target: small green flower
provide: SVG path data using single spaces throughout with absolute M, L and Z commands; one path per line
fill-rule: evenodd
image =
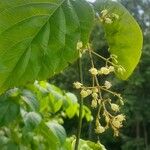
M 74 82 L 73 84 L 76 89 L 80 89 L 82 86 L 83 85 L 79 82 Z
M 92 68 L 88 71 L 93 75 L 97 75 L 98 74 L 98 70 L 96 68 Z

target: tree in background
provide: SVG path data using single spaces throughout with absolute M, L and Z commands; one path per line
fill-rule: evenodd
M 125 145 L 122 146 L 124 150 L 129 149 L 135 149 L 139 150 L 144 149 L 148 150 L 150 147 L 150 130 L 149 126 L 150 122 L 150 117 L 149 119 L 150 113 L 149 107 L 150 105 L 150 95 L 149 91 L 150 87 L 150 62 L 149 58 L 150 54 L 150 47 L 149 43 L 150 39 L 150 15 L 149 17 L 150 11 L 149 9 L 150 5 L 150 1 L 148 0 L 141 1 L 139 0 L 135 0 L 131 1 L 127 0 L 122 0 L 122 3 L 130 10 L 141 25 L 144 35 L 144 42 L 143 53 L 142 58 L 140 64 L 136 70 L 136 71 L 132 76 L 129 81 L 124 83 L 124 87 L 125 87 L 124 91 L 127 103 L 127 106 L 125 112 L 128 114 L 130 122 L 127 127 L 128 128 L 128 132 L 127 136 L 123 136 L 124 141 L 127 141 Z
M 125 119 L 125 115 L 121 112 L 121 107 L 124 103 L 122 96 L 117 92 L 124 91 L 127 95 L 127 103 L 128 105 L 129 93 L 124 88 L 120 88 L 121 83 L 114 79 L 112 75 L 114 75 L 120 79 L 125 80 L 131 75 L 138 63 L 141 56 L 141 51 L 143 42 L 143 38 L 141 30 L 138 24 L 129 12 L 119 3 L 108 0 L 99 0 L 93 5 L 84 0 L 53 0 L 52 2 L 45 0 L 12 0 L 9 4 L 8 1 L 0 1 L 0 81 L 0 94 L 3 94 L 1 98 L 0 111 L 1 135 L 2 137 L 0 141 L 4 147 L 3 149 L 10 149 L 14 146 L 16 150 L 21 149 L 46 149 L 57 150 L 65 148 L 65 150 L 76 149 L 74 150 L 83 149 L 105 149 L 100 143 L 102 138 L 110 132 L 115 136 L 119 135 Z M 45 80 L 62 71 L 67 67 L 69 63 L 72 63 L 78 59 L 78 70 L 79 78 L 75 71 L 65 76 L 74 74 L 75 79 L 66 86 L 71 87 L 73 82 L 74 86 L 79 92 L 79 106 L 77 103 L 77 99 L 71 92 L 69 94 L 46 82 L 40 82 L 36 81 L 34 85 L 26 88 L 22 90 L 21 86 L 27 86 L 29 82 L 32 83 L 36 80 Z M 69 113 L 68 118 L 73 111 L 77 107 L 78 124 L 76 137 L 68 141 L 66 137 L 65 131 L 60 124 L 65 112 Z M 84 101 L 89 105 L 95 117 L 93 121 L 87 126 L 88 130 L 85 131 L 84 139 L 88 138 L 98 143 L 87 141 L 80 140 L 83 116 L 88 109 L 84 105 Z M 136 112 L 136 140 L 140 139 L 140 120 Z M 29 136 L 31 140 L 25 135 L 25 139 L 27 139 L 27 146 L 23 139 L 24 133 L 28 133 L 32 132 Z M 100 29 L 104 30 L 107 45 L 101 38 L 103 33 Z M 98 37 L 101 36 L 100 38 L 95 38 L 96 32 L 99 32 Z M 102 40 L 98 47 L 96 40 Z M 130 145 L 122 145 L 128 149 Z M 127 81 L 123 86 L 128 87 Z M 94 24 L 95 28 L 92 33 L 91 32 Z M 10 87 L 15 89 L 7 91 Z M 130 114 L 127 110 L 123 113 Z M 129 137 L 129 135 L 124 134 L 124 137 Z M 116 148 L 116 146 L 111 146 L 111 149 Z M 138 149 L 140 145 L 134 146 Z M 100 22 L 95 25 L 95 21 Z M 111 86 L 116 84 L 116 88 Z M 108 138 L 104 143 L 108 143 Z M 58 120 L 56 118 L 62 115 Z M 63 84 L 65 81 L 61 79 Z M 19 86 L 21 88 L 13 88 Z M 71 104 L 71 108 L 67 107 Z M 53 123 L 53 118 L 56 122 Z M 39 145 L 40 140 L 42 144 Z

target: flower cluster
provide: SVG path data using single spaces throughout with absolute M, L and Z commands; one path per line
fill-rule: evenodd
M 117 136 L 119 135 L 119 133 L 118 129 L 122 127 L 123 126 L 122 123 L 125 119 L 125 116 L 121 114 L 116 116 L 115 116 L 112 121 L 112 127 L 114 131 L 114 135 Z
M 107 9 L 105 9 L 101 11 L 100 21 L 107 24 L 112 24 L 114 21 L 119 19 L 119 15 L 118 14 L 109 12 Z
M 105 66 L 107 67 L 101 67 L 98 71 L 96 68 L 92 68 L 88 71 L 93 75 L 106 75 L 110 74 L 110 73 L 115 71 L 115 70 L 113 66 L 108 66 L 110 67 Z
M 117 136 L 119 135 L 119 130 L 122 126 L 123 128 L 123 124 L 122 124 L 125 119 L 125 116 L 124 115 L 119 113 L 120 111 L 120 106 L 118 104 L 114 103 L 112 103 L 110 99 L 109 100 L 105 100 L 105 102 L 103 104 L 103 109 L 104 107 L 103 111 L 103 115 L 105 119 L 105 129 L 106 129 L 110 126 L 113 130 L 114 131 L 114 135 Z M 110 109 L 108 109 L 106 108 L 106 104 L 109 104 L 110 105 Z
M 78 81 L 73 83 L 74 87 L 79 90 L 80 90 L 80 94 L 83 100 L 84 99 L 88 97 L 90 97 L 89 98 L 91 102 L 91 107 L 94 109 L 98 110 L 95 123 L 95 132 L 98 134 L 105 132 L 110 126 L 113 129 L 115 137 L 119 135 L 119 130 L 123 125 L 123 121 L 125 120 L 125 116 L 122 114 L 120 112 L 121 107 L 124 103 L 122 98 L 121 95 L 111 90 L 112 84 L 111 82 L 106 80 L 102 83 L 99 83 L 98 77 L 101 76 L 108 76 L 109 74 L 116 73 L 124 74 L 125 70 L 122 66 L 118 64 L 118 58 L 116 55 L 112 54 L 109 58 L 105 58 L 102 56 L 94 52 L 89 48 L 88 50 L 91 61 L 91 67 L 89 70 L 89 72 L 91 76 L 93 81 L 92 86 L 87 86 L 82 83 L 78 82 Z M 92 55 L 93 54 L 105 61 L 105 66 L 98 68 L 95 67 Z M 107 19 L 111 17 L 111 18 L 115 17 L 117 19 L 120 17 L 115 14 L 111 14 L 111 16 L 106 9 L 102 12 L 102 16 L 103 20 L 105 17 L 105 21 L 109 21 Z M 104 96 L 105 94 L 110 95 L 111 93 L 113 97 L 112 101 L 111 98 L 105 98 Z M 83 45 L 79 42 L 77 46 L 78 50 L 81 50 Z
M 125 116 L 121 114 L 118 114 L 120 110 L 120 106 L 123 105 L 123 101 L 121 96 L 119 95 L 121 94 L 116 94 L 116 93 L 109 90 L 110 89 L 112 85 L 109 81 L 105 81 L 104 84 L 105 85 L 99 86 L 89 87 L 85 86 L 79 82 L 77 81 L 78 82 L 74 82 L 74 86 L 76 89 L 80 89 L 80 94 L 82 98 L 85 98 L 89 96 L 91 100 L 91 106 L 94 110 L 94 108 L 98 108 L 100 105 L 102 115 L 104 116 L 105 120 L 105 126 L 102 126 L 100 122 L 100 114 L 96 117 L 96 127 L 95 132 L 99 134 L 99 133 L 103 133 L 110 125 L 114 131 L 114 135 L 117 136 L 118 136 L 119 132 L 119 130 L 122 126 L 122 122 L 125 120 Z M 112 101 L 109 97 L 109 99 L 105 99 L 100 95 L 100 91 L 109 92 L 110 92 L 120 100 L 120 104 L 117 104 L 113 102 Z M 109 105 L 110 107 L 107 106 Z M 97 112 L 99 113 L 101 112 Z

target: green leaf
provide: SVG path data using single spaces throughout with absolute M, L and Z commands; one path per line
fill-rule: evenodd
M 53 122 L 48 122 L 47 125 L 49 128 L 57 138 L 61 145 L 63 145 L 66 139 L 66 133 L 63 127 L 57 123 Z
M 45 137 L 45 140 L 46 138 L 49 146 L 49 150 L 60 150 L 60 147 L 63 147 L 64 144 L 66 139 L 66 133 L 63 127 L 57 123 L 53 122 L 50 122 L 49 120 L 49 122 L 45 124 L 46 123 L 42 123 L 39 129 L 44 137 Z
M 68 99 L 69 101 L 70 99 L 70 103 L 75 104 L 77 104 L 78 101 L 76 95 L 69 92 L 65 94 Z
M 8 142 L 6 146 L 5 145 L 4 150 L 6 149 L 7 150 L 19 150 L 19 146 L 17 144 L 10 141 L 11 142 Z
M 78 56 L 76 48 L 77 42 L 81 40 L 83 43 L 87 43 L 91 29 L 93 25 L 94 14 L 92 8 L 90 4 L 84 0 L 54 0 L 50 1 L 46 0 L 27 0 L 29 1 L 21 0 L 16 0 L 10 1 L 4 0 L 6 1 L 0 1 L 0 93 L 5 91 L 5 90 L 14 86 L 23 85 L 29 81 L 40 80 L 48 78 L 61 71 L 71 63 L 76 60 Z
M 27 90 L 23 90 L 22 92 L 21 99 L 27 103 L 33 112 L 34 111 L 35 111 L 39 109 L 39 103 L 35 96 L 31 91 Z
M 28 112 L 30 113 L 25 113 L 25 116 L 24 114 L 23 118 L 25 125 L 26 129 L 32 130 L 36 128 L 41 122 L 42 120 L 42 118 L 38 113 L 34 112 Z
M 91 141 L 88 141 L 80 139 L 79 145 L 78 149 L 81 150 L 106 150 L 105 146 L 100 143 L 95 143 Z M 64 144 L 64 149 L 61 150 L 74 150 L 75 144 L 75 139 L 72 137 L 71 137 L 67 139 L 65 145 Z
M 6 92 L 9 97 L 17 97 L 20 93 L 20 89 L 16 88 L 12 88 L 14 89 L 11 89 Z
M 82 140 L 80 139 L 79 149 L 82 150 L 106 150 L 104 146 L 102 144 L 98 143 L 96 143 L 89 141 Z
M 73 149 L 75 141 L 74 137 L 70 137 L 68 138 L 67 138 L 65 143 L 63 147 L 62 146 L 61 150 L 73 150 L 74 148 Z
M 49 98 L 48 96 L 49 100 L 49 104 L 51 111 L 51 113 L 55 113 L 59 111 L 61 108 L 63 104 L 63 102 L 64 96 L 62 91 L 57 87 L 48 83 L 49 82 L 40 82 L 40 85 L 44 88 L 45 86 L 45 88 L 49 94 Z
M 105 146 L 100 143 L 96 143 L 89 141 L 87 141 L 87 145 L 93 150 L 106 150 Z
M 70 119 L 74 117 L 77 112 L 78 108 L 77 98 L 74 94 L 70 93 L 66 93 L 66 99 L 64 101 L 65 105 L 64 103 L 64 109 L 66 113 L 66 114 Z
M 49 148 L 51 150 L 56 149 L 54 150 L 58 150 L 59 146 L 58 142 L 59 144 L 59 142 L 57 138 L 53 133 L 51 130 L 50 131 L 47 125 L 44 124 L 46 123 L 42 123 L 40 126 L 39 130 L 44 137 L 48 142 Z
M 10 139 L 7 137 L 3 135 L 0 135 L 0 147 L 2 147 L 8 143 Z M 2 132 L 2 131 L 1 130 L 1 132 Z M 5 133 L 4 132 L 4 134 L 5 134 Z
M 6 100 L 4 96 L 1 96 L 0 101 L 0 126 L 7 125 L 12 122 L 12 121 L 16 119 L 16 118 L 19 114 L 20 110 L 20 108 L 19 104 L 18 104 L 12 99 L 8 97 L 7 96 Z
M 61 99 L 62 98 L 58 98 L 51 94 L 49 94 L 49 104 L 51 113 L 55 113 L 59 111 L 61 109 L 63 102 L 63 98 Z
M 118 56 L 118 59 L 119 65 L 123 66 L 125 69 L 127 71 L 122 74 L 123 73 L 116 72 L 117 76 L 122 79 L 125 80 L 130 76 L 138 63 L 141 56 L 141 52 L 143 40 L 143 38 L 141 30 L 139 26 L 135 20 L 132 16 L 120 3 L 111 1 L 109 0 L 97 0 L 97 2 L 95 4 L 96 9 L 98 12 L 99 13 L 103 10 L 105 9 L 108 10 L 108 13 L 111 14 L 113 13 L 118 15 L 119 17 L 119 19 L 115 19 L 112 24 L 102 23 L 102 25 L 104 28 L 106 35 L 106 39 L 107 39 L 111 54 L 114 54 Z
M 86 116 L 85 117 L 87 121 L 92 121 L 93 119 L 93 115 L 92 117 L 91 111 L 87 106 L 83 106 L 83 108 L 85 112 L 84 116 L 82 117 Z

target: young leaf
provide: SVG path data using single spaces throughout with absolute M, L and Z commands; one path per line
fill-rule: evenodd
M 27 104 L 31 109 L 33 111 L 38 111 L 39 109 L 39 102 L 36 98 L 35 96 L 31 91 L 27 90 L 23 90 L 22 93 L 21 99 L 24 101 L 26 102 L 24 103 L 28 103 Z
M 141 54 L 142 45 L 143 41 L 143 38 L 141 30 L 139 26 L 135 20 L 132 16 L 120 3 L 108 0 L 98 0 L 95 4 L 96 9 L 99 14 L 104 10 L 109 12 L 104 16 L 108 18 L 108 21 L 101 23 L 104 28 L 106 34 L 106 38 L 110 49 L 110 53 L 118 56 L 118 64 L 122 66 L 126 71 L 121 73 L 116 71 L 116 75 L 120 78 L 124 80 L 126 80 L 132 73 L 139 61 Z
M 23 117 L 24 122 L 27 129 L 32 130 L 34 129 L 41 123 L 42 119 L 42 118 L 38 113 L 34 112 L 28 112 L 30 113 L 26 113 Z
M 84 0 L 54 0 L 50 1 L 46 0 L 27 0 L 29 1 L 21 0 L 14 0 L 9 2 L 7 1 L 1 1 L 0 4 L 0 70 L 0 93 L 4 92 L 5 90 L 14 86 L 22 85 L 30 81 L 46 79 L 46 78 L 50 77 L 64 69 L 68 64 L 76 60 L 77 56 L 77 52 L 76 47 L 78 41 L 82 41 L 83 43 L 87 43 L 93 22 L 94 16 L 93 10 L 90 4 Z
M 80 139 L 79 148 L 79 150 L 86 150 L 84 149 L 89 150 L 106 150 L 106 148 L 104 147 L 105 146 L 100 143 L 95 143 L 91 141 L 87 141 Z M 73 143 L 72 147 L 73 146 L 74 147 L 74 141 L 69 141 L 72 143 Z M 67 148 L 66 146 L 66 149 L 67 150 L 70 150 L 68 149 Z
M 78 107 L 77 98 L 74 94 L 68 92 L 67 94 L 66 92 L 66 99 L 64 101 L 64 109 L 66 113 L 66 115 L 69 117 L 67 118 L 71 118 L 70 119 L 74 117 L 77 112 L 79 105 Z
M 63 99 L 60 99 L 51 94 L 49 94 L 49 102 L 50 110 L 53 114 L 54 113 L 58 112 L 61 108 L 63 103 Z
M 49 128 L 49 130 L 51 130 L 55 136 L 56 136 L 58 140 L 60 145 L 63 145 L 66 139 L 66 134 L 65 130 L 62 126 L 57 123 L 53 122 L 48 122 L 47 125 Z
M 60 146 L 61 148 L 65 142 L 66 138 L 66 133 L 63 127 L 60 125 L 54 122 L 50 122 L 46 123 L 47 124 L 43 123 L 41 124 L 39 129 L 42 134 L 48 142 L 49 148 L 49 150 L 60 150 Z
M 89 147 L 94 150 L 106 150 L 105 146 L 100 143 L 96 143 L 89 141 L 86 142 Z

